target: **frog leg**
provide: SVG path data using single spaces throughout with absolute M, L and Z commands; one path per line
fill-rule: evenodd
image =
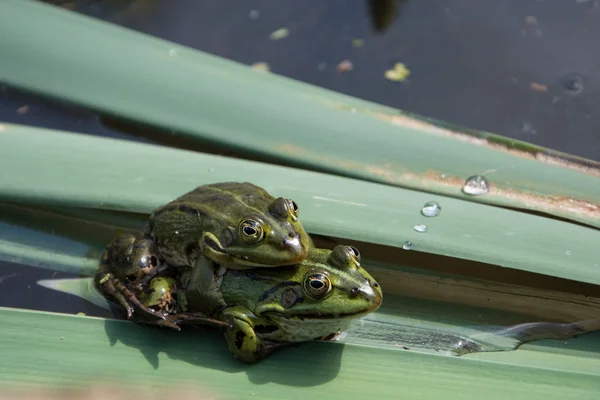
M 189 313 L 183 313 L 173 314 L 166 316 L 166 319 L 178 326 L 185 325 L 209 325 L 219 327 L 231 328 L 232 327 L 231 323 L 206 316 L 204 313 L 196 312 L 191 312 Z
M 102 294 L 111 299 L 124 309 L 127 315 L 128 320 L 139 323 L 151 324 L 168 327 L 177 330 L 181 330 L 176 324 L 168 320 L 165 316 L 146 306 L 140 302 L 136 295 L 111 273 L 107 273 L 103 271 L 99 271 L 96 276 L 95 281 L 95 285 Z
M 181 274 L 180 279 L 184 296 L 189 307 L 196 311 L 200 311 L 211 315 L 215 310 L 219 310 L 226 306 L 221 290 L 221 286 L 225 269 L 220 267 L 207 257 L 200 253 L 192 269 L 187 269 Z
M 233 327 L 226 329 L 224 335 L 227 342 L 229 350 L 233 353 L 236 358 L 245 363 L 255 363 L 265 358 L 280 348 L 290 345 L 288 343 L 269 340 L 262 340 L 254 329 L 260 326 L 270 326 L 268 322 L 258 317 L 245 307 L 239 306 L 226 308 L 221 315 L 222 320 L 229 322 Z

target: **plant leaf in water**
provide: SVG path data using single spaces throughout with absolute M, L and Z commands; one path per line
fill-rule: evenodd
M 258 73 L 247 66 L 78 14 L 32 1 L 1 1 L 0 9 L 4 22 L 0 27 L 0 82 L 92 108 L 106 114 L 164 128 L 164 136 L 180 135 L 273 160 L 290 164 L 382 183 L 429 191 L 472 201 L 538 211 L 600 227 L 600 169 L 596 163 L 492 134 L 460 128 L 271 74 Z M 460 190 L 468 176 L 494 170 L 489 176 L 494 186 L 486 196 L 467 196 Z M 116 53 L 120 58 L 118 63 L 107 63 Z M 120 88 L 119 95 L 115 97 L 114 87 Z M 442 171 L 447 175 L 446 179 L 439 179 Z
M 310 233 L 399 247 L 409 240 L 418 251 L 466 259 L 600 285 L 600 262 L 594 249 L 600 241 L 600 230 L 562 221 L 442 196 L 435 196 L 444 206 L 444 218 L 428 218 L 426 235 L 413 230 L 413 226 L 421 220 L 420 207 L 431 199 L 431 194 L 324 174 L 260 163 L 141 144 L 6 124 L 8 130 L 0 135 L 0 167 L 13 170 L 0 183 L 0 201 L 122 211 L 144 214 L 200 185 L 220 181 L 251 181 L 277 196 L 292 198 L 299 204 L 303 224 Z

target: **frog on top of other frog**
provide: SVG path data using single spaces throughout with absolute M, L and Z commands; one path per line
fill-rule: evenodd
M 299 207 L 293 200 L 273 197 L 265 189 L 247 182 L 225 182 L 200 186 L 176 199 L 154 210 L 144 231 L 134 235 L 129 234 L 117 236 L 104 250 L 94 281 L 96 288 L 109 300 L 120 306 L 130 320 L 161 325 L 179 329 L 164 314 L 144 305 L 139 299 L 153 277 L 168 268 L 175 268 L 180 270 L 193 269 L 204 264 L 216 263 L 224 267 L 239 270 L 258 267 L 273 268 L 296 264 L 304 260 L 313 244 L 299 220 Z M 197 318 L 205 318 L 198 313 Z

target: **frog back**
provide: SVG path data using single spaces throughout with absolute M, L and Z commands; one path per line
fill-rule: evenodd
M 275 198 L 262 188 L 247 182 L 225 182 L 200 186 L 159 208 L 151 214 L 147 229 L 150 235 L 155 242 L 161 255 L 168 264 L 176 267 L 183 266 L 193 267 L 200 251 L 200 239 L 203 233 L 208 231 L 217 236 L 224 245 L 234 240 L 233 235 L 240 217 L 251 212 L 258 214 L 263 213 Z

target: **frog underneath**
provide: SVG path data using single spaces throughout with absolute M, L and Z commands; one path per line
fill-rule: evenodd
M 185 291 L 188 309 L 228 323 L 224 333 L 230 351 L 240 360 L 247 363 L 257 362 L 281 348 L 293 343 L 319 339 L 346 330 L 352 321 L 378 309 L 382 302 L 382 292 L 380 286 L 360 264 L 360 254 L 355 247 L 338 245 L 332 250 L 312 248 L 304 261 L 296 265 L 277 268 L 259 268 L 242 270 L 226 269 L 217 265 L 186 271 L 179 281 Z

